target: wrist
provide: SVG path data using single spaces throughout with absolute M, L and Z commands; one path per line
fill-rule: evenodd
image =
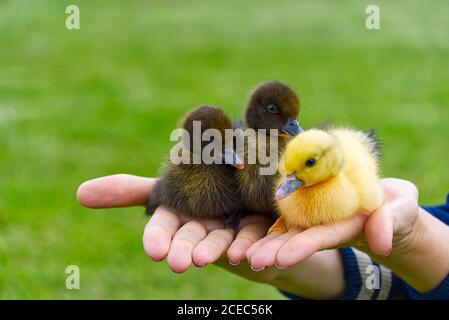
M 426 223 L 425 222 L 427 213 L 419 208 L 416 217 L 412 223 L 404 230 L 398 234 L 393 236 L 393 240 L 392 247 L 390 253 L 384 257 L 390 260 L 401 259 L 411 254 L 415 255 L 421 253 L 422 244 L 423 236 L 428 232 Z
M 303 261 L 286 269 L 278 271 L 271 280 L 271 284 L 277 288 L 286 292 L 309 299 L 337 299 L 345 294 L 346 286 L 342 256 L 338 250 L 326 250 L 318 252 Z
M 389 268 L 404 280 L 410 284 L 417 290 L 421 292 L 425 292 L 434 288 L 447 276 L 449 269 L 449 258 L 446 253 L 449 252 L 449 228 L 444 224 L 422 209 L 420 207 L 416 219 L 408 232 L 402 233 L 393 242 L 393 247 L 391 253 L 385 257 L 379 257 L 373 256 L 373 259 Z

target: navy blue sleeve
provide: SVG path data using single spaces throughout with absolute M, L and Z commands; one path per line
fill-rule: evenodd
M 449 299 L 449 275 L 435 288 L 429 292 L 421 293 L 417 291 L 387 268 L 374 262 L 367 254 L 350 247 L 339 248 L 340 255 L 342 255 L 346 285 L 346 291 L 341 298 L 343 300 L 386 300 L 409 299 Z M 448 194 L 446 203 L 438 206 L 422 206 L 422 208 L 449 226 L 449 194 Z M 290 299 L 300 300 L 305 298 L 293 295 L 287 292 L 280 291 Z
M 438 219 L 442 221 L 447 225 L 449 225 L 449 194 L 448 194 L 446 199 L 446 203 L 442 205 L 436 206 L 422 206 L 422 208 L 431 214 Z

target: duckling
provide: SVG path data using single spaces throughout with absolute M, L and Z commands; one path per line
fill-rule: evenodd
M 328 131 L 317 129 L 307 130 L 291 140 L 288 144 L 280 166 L 280 170 L 282 174 L 276 194 L 277 204 L 281 216 L 270 229 L 269 233 L 276 231 L 286 232 L 289 227 L 297 227 L 301 229 L 306 229 L 314 225 L 331 224 L 345 220 L 360 212 L 370 213 L 377 209 L 383 201 L 382 194 L 378 181 L 378 144 L 374 138 L 372 132 L 367 133 L 346 128 L 335 128 Z
M 205 147 L 211 142 L 202 141 L 199 150 L 193 146 L 194 132 L 194 121 L 201 121 L 201 137 L 206 137 L 208 129 L 218 129 L 222 138 L 222 154 L 223 164 L 214 163 L 206 164 L 201 157 L 199 164 L 187 163 L 174 164 L 170 160 L 166 164 L 162 177 L 158 181 L 150 197 L 147 209 L 148 214 L 152 214 L 157 207 L 162 205 L 173 209 L 177 212 L 197 218 L 219 218 L 224 219 L 225 226 L 231 228 L 237 228 L 243 208 L 235 178 L 235 167 L 241 168 L 240 162 L 232 147 L 224 138 L 226 129 L 232 129 L 232 123 L 221 109 L 209 106 L 202 106 L 192 111 L 186 116 L 182 126 L 191 138 L 188 143 L 182 142 L 182 150 L 187 151 L 191 161 L 195 155 L 201 156 Z
M 265 141 L 260 141 L 258 136 L 247 136 L 244 152 L 245 168 L 236 172 L 237 179 L 243 203 L 248 211 L 271 216 L 276 209 L 273 189 L 278 178 L 277 170 L 278 158 L 285 148 L 287 141 L 293 136 L 299 134 L 302 130 L 297 119 L 300 109 L 300 105 L 298 97 L 292 89 L 283 83 L 277 82 L 267 82 L 257 87 L 250 97 L 246 110 L 246 124 L 247 128 L 256 129 L 266 129 Z M 276 156 L 273 160 L 274 172 L 267 175 L 261 174 L 260 168 L 267 166 L 257 158 L 255 163 L 248 163 L 249 154 L 258 155 L 259 147 L 263 148 L 266 155 L 273 157 L 270 153 L 270 148 L 271 142 L 277 143 L 278 147 Z M 278 129 L 278 134 L 270 140 L 270 129 Z

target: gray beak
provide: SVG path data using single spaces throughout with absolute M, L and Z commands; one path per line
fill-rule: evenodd
M 293 136 L 295 136 L 299 134 L 304 131 L 297 120 L 289 117 L 287 121 L 280 130 L 283 132 Z
M 275 196 L 277 200 L 280 200 L 285 198 L 304 184 L 304 182 L 296 177 L 295 173 L 286 176 L 280 187 L 277 190 Z

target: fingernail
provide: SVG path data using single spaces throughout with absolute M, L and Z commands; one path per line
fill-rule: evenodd
M 282 270 L 287 269 L 285 268 L 278 266 L 275 262 L 275 267 L 280 270 Z
M 390 254 L 392 250 L 392 247 L 390 247 L 389 251 L 382 257 L 388 257 Z
M 239 261 L 235 263 L 229 260 L 228 259 L 229 264 L 233 266 L 236 266 L 240 264 L 240 261 Z
M 206 266 L 206 264 L 205 264 L 198 266 L 199 265 L 195 265 L 196 268 L 200 269 Z
M 259 269 L 254 268 L 251 264 L 251 269 L 256 272 L 257 272 L 261 271 L 265 269 L 265 267 L 263 267 Z

